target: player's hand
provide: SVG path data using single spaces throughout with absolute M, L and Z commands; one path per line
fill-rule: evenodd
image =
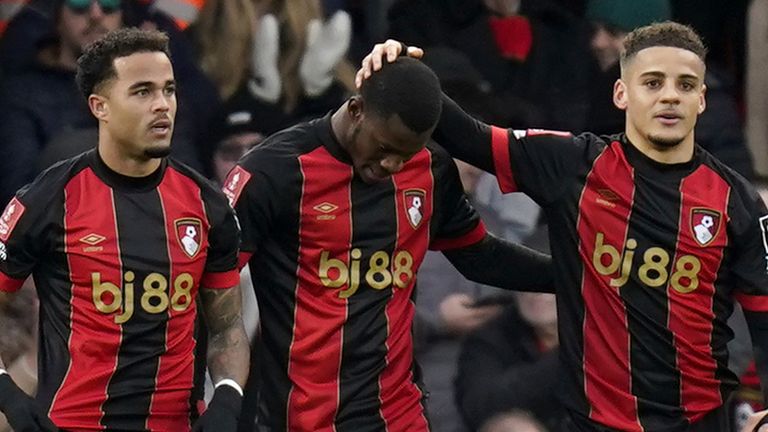
M 355 78 L 356 87 L 360 88 L 364 80 L 370 77 L 373 72 L 380 70 L 384 59 L 389 63 L 394 62 L 405 48 L 407 56 L 415 58 L 422 58 L 424 51 L 420 48 L 413 46 L 408 46 L 401 42 L 393 39 L 389 39 L 382 43 L 376 44 L 372 50 L 363 60 Z
M 35 400 L 24 392 L 16 385 L 8 374 L 0 374 L 0 409 L 5 415 L 8 422 L 14 431 L 19 432 L 57 432 L 59 429 L 54 425 L 45 412 Z
M 764 410 L 755 413 L 749 417 L 746 423 L 741 432 L 768 432 L 768 410 Z
M 238 421 L 240 414 L 242 402 L 242 396 L 232 387 L 228 385 L 221 385 L 216 388 L 213 397 L 209 405 L 203 414 L 196 422 L 193 428 L 193 432 L 236 432 L 238 425 Z

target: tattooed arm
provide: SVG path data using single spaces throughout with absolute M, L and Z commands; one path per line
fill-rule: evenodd
M 201 289 L 201 298 L 209 334 L 209 341 L 207 359 L 212 380 L 215 384 L 223 379 L 233 379 L 241 388 L 245 386 L 248 375 L 250 348 L 242 320 L 241 299 L 241 291 L 238 284 L 228 289 Z

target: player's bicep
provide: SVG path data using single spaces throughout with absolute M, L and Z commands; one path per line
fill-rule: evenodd
M 744 229 L 737 227 L 738 231 L 734 243 L 734 262 L 730 267 L 736 278 L 737 288 L 736 297 L 746 311 L 768 313 L 768 212 L 763 202 L 753 196 L 752 202 L 747 204 L 752 208 L 748 216 L 740 217 L 734 222 L 744 224 Z

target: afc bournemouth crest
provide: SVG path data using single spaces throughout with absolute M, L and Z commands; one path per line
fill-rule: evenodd
M 196 218 L 182 218 L 175 221 L 176 234 L 181 247 L 185 254 L 190 258 L 194 258 L 200 250 L 202 241 L 202 224 L 200 220 Z
M 403 192 L 407 217 L 409 222 L 414 229 L 418 227 L 424 216 L 424 208 L 423 208 L 426 198 L 426 194 L 424 190 L 418 189 L 408 189 Z
M 720 212 L 714 210 L 702 208 L 693 208 L 691 211 L 691 228 L 694 238 L 700 246 L 706 246 L 716 237 L 719 231 L 722 218 Z

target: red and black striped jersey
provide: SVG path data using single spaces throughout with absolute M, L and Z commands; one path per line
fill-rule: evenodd
M 563 389 L 561 397 L 581 430 L 664 431 L 687 431 L 689 426 L 722 406 L 738 381 L 728 367 L 727 342 L 734 336 L 727 324 L 737 298 L 756 329 L 768 322 L 768 211 L 751 184 L 697 145 L 689 163 L 661 164 L 640 153 L 623 135 L 602 136 L 535 130 L 519 131 L 489 127 L 469 118 L 451 101 L 446 102 L 436 138 L 463 160 L 496 172 L 502 191 L 523 191 L 543 206 L 548 222 L 558 301 Z
M 233 212 L 221 192 L 196 172 L 168 158 L 155 173 L 143 178 L 125 177 L 109 169 L 94 150 L 53 166 L 16 194 L 0 218 L 0 291 L 14 292 L 31 272 L 40 298 L 39 386 L 37 397 L 57 426 L 70 431 L 101 430 L 126 430 L 189 431 L 193 388 L 196 302 L 199 287 L 222 290 L 238 284 L 237 257 L 239 234 Z
M 223 189 L 235 206 L 243 235 L 241 264 L 248 260 L 260 308 L 262 328 L 261 348 L 257 353 L 260 370 L 260 421 L 274 430 L 308 431 L 427 431 L 422 402 L 423 395 L 414 375 L 411 328 L 413 320 L 416 273 L 428 248 L 447 249 L 471 245 L 485 237 L 485 229 L 464 195 L 455 165 L 445 151 L 430 144 L 410 160 L 389 181 L 367 185 L 354 174 L 350 159 L 332 135 L 329 116 L 278 133 L 247 154 L 229 176 Z

